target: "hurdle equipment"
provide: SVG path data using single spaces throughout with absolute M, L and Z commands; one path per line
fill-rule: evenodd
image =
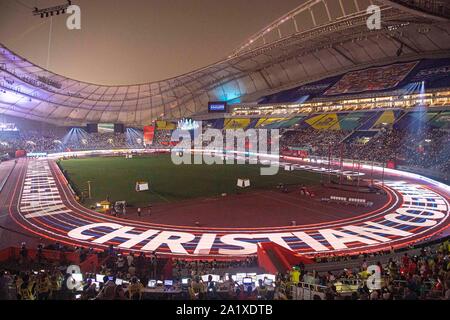
M 250 180 L 248 179 L 238 179 L 237 182 L 237 186 L 241 188 L 246 188 L 250 187 Z
M 366 199 L 356 198 L 350 198 L 338 196 L 331 196 L 328 198 L 322 198 L 322 201 L 330 202 L 331 203 L 339 203 L 347 205 L 351 205 L 368 207 L 373 205 L 373 202 L 367 201 Z
M 138 181 L 137 183 L 136 181 L 136 189 L 135 187 L 136 192 L 141 192 L 150 190 L 149 189 L 149 183 L 147 182 Z

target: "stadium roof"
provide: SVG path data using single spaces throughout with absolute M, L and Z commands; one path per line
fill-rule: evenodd
M 128 125 L 145 125 L 158 118 L 174 118 L 187 117 L 205 110 L 209 101 L 224 100 L 232 102 L 255 101 L 260 97 L 280 90 L 359 68 L 391 62 L 434 57 L 450 57 L 450 4 L 444 0 L 417 1 L 413 0 L 309 0 L 251 37 L 224 60 L 198 70 L 166 80 L 126 86 L 106 86 L 77 81 L 50 72 L 22 58 L 0 45 L 0 114 L 15 116 L 63 125 L 79 125 L 89 123 L 124 123 Z M 366 10 L 371 3 L 381 7 L 382 26 L 381 30 L 369 30 L 366 23 L 369 16 Z M 309 20 L 310 28 L 299 31 L 297 23 Z

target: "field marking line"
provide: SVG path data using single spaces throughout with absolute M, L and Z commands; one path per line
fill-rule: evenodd
M 165 201 L 165 202 L 169 203 L 172 201 L 170 201 L 166 198 L 153 190 L 150 189 L 150 192 L 154 194 Z
M 279 174 L 283 174 L 287 176 L 293 175 L 303 179 L 306 180 L 312 181 L 313 182 L 317 182 L 317 180 L 312 177 L 310 177 L 304 176 L 299 173 L 296 173 L 294 169 L 294 171 L 285 171 L 284 168 L 282 172 L 279 172 Z M 311 171 L 305 170 L 298 170 L 300 171 L 309 172 L 307 173 L 312 173 Z M 319 181 L 320 183 L 320 180 Z
M 324 212 L 318 209 L 310 208 L 311 207 L 306 208 L 303 206 L 299 204 L 282 199 L 276 197 L 272 197 L 272 196 L 265 194 L 267 195 L 260 195 L 267 198 L 272 199 L 275 201 L 282 202 L 286 203 L 292 206 L 298 207 L 304 210 L 312 211 L 314 213 L 329 217 L 335 219 L 340 218 L 340 216 L 336 215 L 334 215 L 328 212 Z M 275 193 L 274 191 L 270 191 L 271 193 Z

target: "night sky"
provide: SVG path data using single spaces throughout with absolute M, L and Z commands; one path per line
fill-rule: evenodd
M 75 79 L 100 84 L 129 84 L 160 80 L 179 75 L 221 60 L 252 35 L 279 17 L 301 4 L 304 0 L 72 0 L 81 7 L 81 30 L 69 31 L 66 27 L 67 15 L 53 17 L 49 64 L 48 69 L 59 74 Z M 32 62 L 46 68 L 50 26 L 50 18 L 42 18 L 31 15 L 32 7 L 44 8 L 65 3 L 65 0 L 0 0 L 0 42 Z

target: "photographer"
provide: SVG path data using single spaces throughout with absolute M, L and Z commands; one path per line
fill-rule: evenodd
M 207 293 L 207 298 L 208 300 L 212 300 L 217 299 L 217 289 L 216 284 L 213 280 L 212 275 L 210 275 L 208 276 Z

